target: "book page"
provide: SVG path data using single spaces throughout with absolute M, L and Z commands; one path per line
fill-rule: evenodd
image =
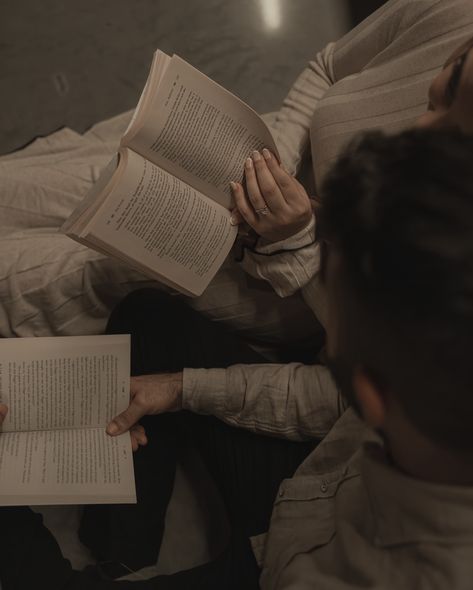
M 142 124 L 142 118 L 149 109 L 149 103 L 155 93 L 159 83 L 171 61 L 170 57 L 159 49 L 155 51 L 147 80 L 144 87 L 137 105 L 134 111 L 131 119 L 122 137 L 131 138 Z
M 277 154 L 277 148 L 269 130 L 258 114 L 242 101 L 177 56 L 173 56 L 159 83 L 157 90 L 141 119 L 141 126 L 123 138 L 122 145 L 129 147 L 225 207 L 230 209 L 232 202 L 229 181 L 243 181 L 244 162 L 253 150 L 266 147 Z
M 163 276 L 186 292 L 197 295 L 203 291 L 224 261 L 236 238 L 237 228 L 230 225 L 230 212 L 198 192 L 193 188 L 130 150 L 122 149 L 120 153 L 121 164 L 126 165 L 119 182 L 113 188 L 93 221 L 91 221 L 80 237 L 101 244 L 103 250 L 107 247 L 112 251 L 125 253 L 128 261 L 141 269 L 149 269 L 148 274 L 157 278 Z
M 81 227 L 93 214 L 101 205 L 112 186 L 119 181 L 120 175 L 118 172 L 119 157 L 117 153 L 102 171 L 98 179 L 80 203 L 61 227 L 61 232 L 68 233 L 73 227 L 76 229 Z
M 2 427 L 2 432 L 14 432 L 86 427 L 105 427 L 112 418 L 127 407 L 129 402 L 130 352 L 130 335 L 24 338 L 0 339 L 0 400 L 10 408 Z
M 80 429 L 0 433 L 0 505 L 29 505 L 93 503 L 136 503 L 131 443 L 129 433 L 113 438 L 106 434 L 104 428 Z

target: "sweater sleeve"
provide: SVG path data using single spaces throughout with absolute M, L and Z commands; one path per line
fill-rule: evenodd
M 390 0 L 337 42 L 331 43 L 316 55 L 300 75 L 290 90 L 281 108 L 273 118 L 273 132 L 283 163 L 291 174 L 296 174 L 309 146 L 310 126 L 319 102 L 333 85 L 361 72 L 383 56 L 387 62 L 415 44 L 415 29 L 422 22 L 424 28 L 431 28 L 437 35 L 445 8 L 439 0 Z M 311 226 L 294 236 L 270 246 L 259 238 L 254 248 L 245 250 L 241 263 L 245 271 L 255 277 L 269 282 L 276 292 L 283 297 L 290 295 L 308 284 L 320 271 L 320 254 L 314 221 Z
M 323 438 L 346 408 L 346 404 L 336 386 L 328 369 L 322 365 L 305 365 L 294 363 L 285 365 L 275 364 L 253 365 L 235 365 L 225 369 L 184 369 L 183 408 L 197 413 L 213 415 L 231 425 L 245 428 L 258 433 L 296 440 L 303 440 L 311 438 Z
M 417 27 L 428 28 L 425 22 L 431 12 L 432 28 L 438 27 L 437 19 L 438 5 L 446 4 L 438 0 L 389 0 L 356 27 L 337 41 L 330 43 L 312 59 L 296 80 L 284 100 L 281 108 L 273 117 L 273 131 L 283 163 L 290 173 L 296 175 L 305 152 L 309 147 L 309 131 L 312 119 L 319 102 L 330 88 L 339 81 L 362 71 L 369 66 L 373 59 L 383 54 L 395 40 L 402 41 L 402 51 L 410 50 L 402 38 L 410 29 L 414 32 Z M 386 58 L 395 57 L 390 55 L 388 50 Z M 448 6 L 443 6 L 441 10 L 448 10 Z
M 329 88 L 336 82 L 333 69 L 333 55 L 335 44 L 331 43 L 325 49 L 318 53 L 298 77 L 284 100 L 281 108 L 275 115 L 272 126 L 272 130 L 283 164 L 290 174 L 296 175 L 305 152 L 309 143 L 309 130 L 311 121 L 318 102 Z

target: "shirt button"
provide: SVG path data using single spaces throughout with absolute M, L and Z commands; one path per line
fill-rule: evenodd
M 326 493 L 328 488 L 327 484 L 326 483 L 322 483 L 320 487 L 320 490 L 323 492 L 321 493 Z

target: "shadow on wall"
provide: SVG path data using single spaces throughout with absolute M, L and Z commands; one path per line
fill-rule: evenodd
M 349 0 L 349 8 L 352 21 L 353 25 L 354 26 L 360 22 L 370 14 L 384 4 L 386 0 Z
M 329 42 L 340 37 L 350 26 L 347 0 L 194 0 L 190 2 L 171 0 L 82 0 L 78 3 L 59 0 L 0 0 L 0 70 L 2 74 L 2 91 L 0 95 L 0 154 L 17 149 L 39 135 L 46 135 L 64 125 L 81 132 L 99 121 L 134 107 L 147 77 L 153 52 L 157 47 L 170 54 L 176 53 L 247 102 L 260 113 L 277 109 L 294 79 L 316 53 Z

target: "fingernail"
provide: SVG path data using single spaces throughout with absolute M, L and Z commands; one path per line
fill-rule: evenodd
M 251 169 L 253 166 L 253 161 L 249 156 L 246 161 L 246 167 L 247 169 Z
M 259 161 L 261 160 L 261 156 L 259 152 L 255 150 L 255 151 L 252 152 L 252 157 L 255 162 Z
M 237 184 L 235 182 L 231 181 L 230 182 L 231 189 L 234 191 L 237 190 Z
M 238 225 L 237 219 L 233 216 L 231 216 L 230 219 L 230 225 L 234 226 Z
M 111 422 L 107 428 L 107 433 L 110 435 L 115 435 L 118 431 L 118 427 L 116 423 L 115 422 Z
M 271 159 L 271 155 L 270 151 L 266 148 L 265 147 L 262 151 L 264 158 L 269 161 Z

